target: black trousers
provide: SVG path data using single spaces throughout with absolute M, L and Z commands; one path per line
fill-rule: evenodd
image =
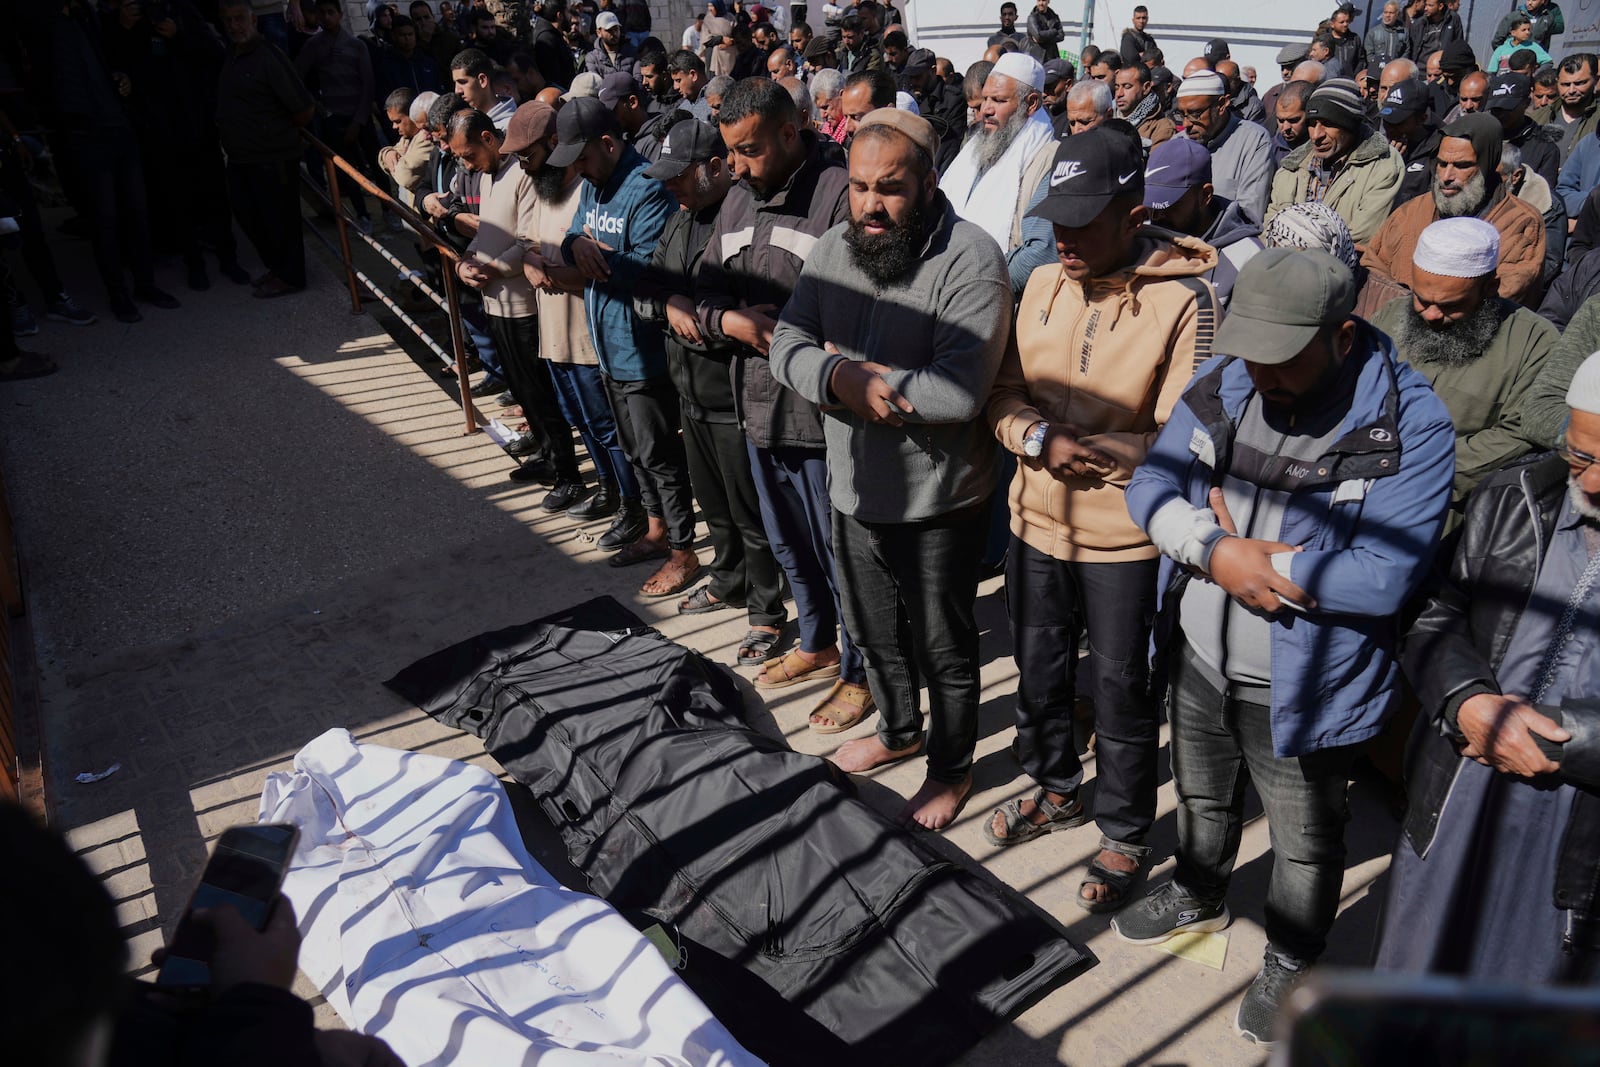
M 513 319 L 487 314 L 489 333 L 500 357 L 510 391 L 522 408 L 530 430 L 540 441 L 545 458 L 550 460 L 559 478 L 570 481 L 582 481 L 571 428 L 561 412 L 548 366 L 539 355 L 538 320 L 536 315 Z
M 978 630 L 974 615 L 978 568 L 988 521 L 987 502 L 929 520 L 905 523 L 866 523 L 835 511 L 833 522 L 836 564 L 846 627 L 863 657 L 868 684 L 880 713 L 879 737 L 888 748 L 905 749 L 924 737 L 918 690 L 926 683 L 930 697 L 930 722 L 926 735 L 928 778 L 954 784 L 969 774 L 976 742 L 979 693 Z
M 1083 767 L 1074 744 L 1072 719 L 1080 637 L 1087 629 L 1091 670 L 1084 692 L 1094 703 L 1097 777 L 1094 808 L 1097 824 L 1107 840 L 1128 844 L 1141 844 L 1155 819 L 1159 722 L 1157 706 L 1148 691 L 1148 651 L 1156 597 L 1158 559 L 1117 563 L 1061 562 L 1013 537 L 1007 560 L 1006 587 L 1019 680 L 1016 707 L 1019 752 L 1025 772 L 1040 786 L 1052 792 L 1073 795 L 1083 781 Z
M 642 503 L 648 515 L 664 520 L 670 547 L 683 550 L 692 546 L 694 541 L 694 501 L 684 444 L 680 434 L 680 400 L 668 376 L 636 381 L 619 381 L 606 375 L 605 381 L 623 448 L 639 479 Z
M 8 145 L 0 148 L 0 194 L 11 202 L 6 206 L 18 212 L 22 258 L 46 303 L 54 301 L 63 293 L 64 287 L 50 248 L 34 194 L 18 152 Z M 15 281 L 8 278 L 0 295 L 9 304 L 15 293 Z
M 747 606 L 750 625 L 782 626 L 787 619 L 784 576 L 767 540 L 743 432 L 736 422 L 712 423 L 699 420 L 682 411 L 683 436 L 693 494 L 708 527 L 715 556 L 711 564 L 711 594 L 723 601 Z
M 303 288 L 306 283 L 303 226 L 300 204 L 298 163 L 296 159 L 261 163 L 228 162 L 227 169 L 229 202 L 234 215 L 268 271 L 290 286 Z
M 154 278 L 143 167 L 136 137 L 131 129 L 114 129 L 89 132 L 63 132 L 58 139 L 59 149 L 64 155 L 62 175 L 70 175 L 77 185 L 80 210 L 88 214 L 95 264 L 109 296 L 114 300 L 127 299 L 126 272 L 131 272 L 136 287 L 154 286 Z

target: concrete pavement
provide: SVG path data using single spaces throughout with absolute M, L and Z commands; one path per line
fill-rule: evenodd
M 148 310 L 142 325 L 49 326 L 27 346 L 54 353 L 64 370 L 50 378 L 0 387 L 0 447 L 25 564 L 40 664 L 48 780 L 57 822 L 112 888 L 139 964 L 174 925 L 213 839 L 226 825 L 253 819 L 262 779 L 326 727 L 346 726 L 363 739 L 492 765 L 475 739 L 439 727 L 379 684 L 418 657 L 480 631 L 519 622 L 604 592 L 617 596 L 674 638 L 726 663 L 745 627 L 734 611 L 686 619 L 634 593 L 648 571 L 608 569 L 586 530 L 536 508 L 543 493 L 507 482 L 512 463 L 485 436 L 460 437 L 459 409 L 436 375 L 367 316 L 351 316 L 340 278 L 313 254 L 311 291 L 268 303 L 222 281 L 208 293 L 189 293 L 166 271 L 181 311 Z M 960 1062 L 972 1064 L 1249 1064 L 1264 1058 L 1231 1032 L 1234 1005 L 1261 961 L 1260 914 L 1270 863 L 1264 819 L 1246 827 L 1223 969 L 1124 944 L 1071 902 L 1099 837 L 1092 825 L 1000 853 L 982 841 L 981 821 L 1027 785 L 1009 752 L 1015 674 L 997 578 L 982 586 L 984 710 L 973 800 L 940 846 L 979 863 L 1053 914 L 1100 962 L 999 1030 Z M 1358 963 L 1367 957 L 1394 823 L 1372 794 L 1356 788 L 1344 903 L 1329 961 Z M 825 753 L 871 726 L 829 739 L 810 734 L 804 723 L 826 683 L 780 691 L 764 703 L 746 687 L 753 721 L 803 751 Z M 874 773 L 862 795 L 889 810 L 921 780 L 918 760 Z M 57 244 L 73 291 L 103 314 L 85 244 Z M 1163 784 L 1155 843 L 1165 875 L 1174 841 L 1172 788 Z M 559 870 L 552 833 L 528 819 L 529 845 L 542 861 Z M 120 772 L 94 785 L 77 785 L 72 776 L 120 762 Z

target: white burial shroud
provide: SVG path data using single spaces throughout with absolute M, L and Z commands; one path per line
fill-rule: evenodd
M 334 728 L 299 751 L 292 771 L 269 775 L 259 806 L 261 820 L 298 824 L 302 835 L 284 891 L 295 906 L 304 939 L 299 962 L 348 1025 L 384 1039 L 410 1067 L 450 1064 L 537 1064 L 541 1067 L 640 1065 L 755 1067 L 762 1062 L 743 1049 L 675 973 L 657 948 L 600 898 L 565 888 L 526 853 L 500 781 L 482 769 L 456 761 L 355 742 L 347 730 Z

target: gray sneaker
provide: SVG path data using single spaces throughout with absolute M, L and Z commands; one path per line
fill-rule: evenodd
M 64 293 L 47 305 L 46 314 L 50 320 L 77 326 L 87 326 L 97 322 L 97 316 L 78 305 Z
M 1180 933 L 1218 931 L 1227 927 L 1232 919 L 1224 902 L 1206 902 L 1185 894 L 1175 881 L 1168 881 L 1150 892 L 1141 900 L 1125 908 L 1111 923 L 1112 928 L 1122 940 L 1139 945 L 1159 944 Z
M 1303 961 L 1278 954 L 1269 947 L 1265 952 L 1263 967 L 1246 991 L 1240 1003 L 1235 1020 L 1235 1029 L 1244 1038 L 1265 1048 L 1273 1047 L 1280 1006 L 1289 993 L 1304 977 L 1309 965 Z
M 12 332 L 15 337 L 27 337 L 36 335 L 41 331 L 36 316 L 27 304 L 15 304 L 12 309 Z

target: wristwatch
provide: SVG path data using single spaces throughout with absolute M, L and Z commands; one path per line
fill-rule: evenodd
M 1044 441 L 1049 428 L 1049 423 L 1042 420 L 1035 424 L 1025 437 L 1023 443 L 1023 452 L 1027 457 L 1036 458 L 1042 454 Z

